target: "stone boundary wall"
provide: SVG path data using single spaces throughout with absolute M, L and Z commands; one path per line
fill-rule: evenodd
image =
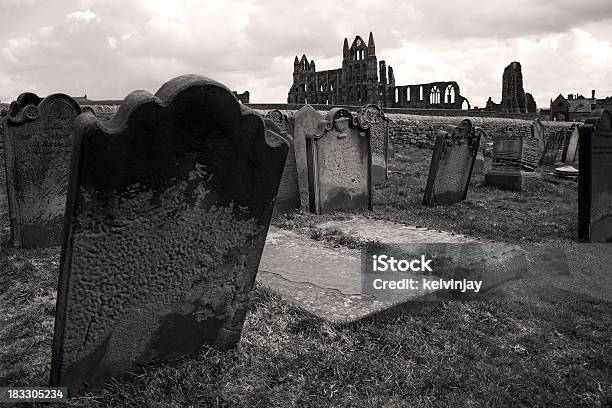
M 422 116 L 460 117 L 479 117 L 502 118 L 517 119 L 532 120 L 538 117 L 538 113 L 507 113 L 486 111 L 474 110 L 448 109 L 427 109 L 405 108 L 383 108 L 385 114 L 404 114 Z M 295 111 L 299 110 L 304 104 L 253 103 L 252 103 L 246 105 L 251 108 L 257 110 L 274 110 L 272 109 Z M 354 113 L 362 106 L 338 105 L 312 104 L 311 106 L 318 111 L 328 111 L 333 108 L 337 107 L 341 108 L 345 108 Z
M 390 124 L 390 136 L 394 144 L 403 146 L 414 145 L 421 147 L 433 148 L 438 132 L 445 129 L 448 124 L 458 125 L 462 118 L 453 118 L 434 116 L 427 116 L 405 115 L 389 114 Z M 482 128 L 487 133 L 487 139 L 483 142 L 491 141 L 500 135 L 512 132 L 517 132 L 524 134 L 525 128 L 529 128 L 533 122 L 532 120 L 527 120 L 500 118 L 485 118 L 471 117 L 467 114 L 464 118 L 470 118 L 475 126 Z M 549 136 L 562 129 L 566 129 L 572 126 L 574 122 L 564 122 L 542 121 L 545 142 L 548 140 Z
M 430 116 L 399 114 L 386 113 L 389 120 L 389 134 L 394 146 L 414 146 L 432 149 L 439 131 L 445 130 L 447 125 L 459 125 L 462 119 L 467 118 L 471 119 L 473 124 L 483 129 L 486 133 L 486 139 L 482 143 L 490 142 L 499 135 L 515 132 L 523 133 L 525 129 L 530 127 L 534 120 L 499 118 L 482 118 L 465 115 L 458 117 Z M 572 126 L 575 122 L 565 122 L 541 121 L 544 129 L 545 144 L 550 135 L 562 129 L 566 129 Z M 280 111 L 290 116 L 294 114 L 295 110 L 284 109 Z M 255 109 L 264 116 L 269 110 Z M 285 108 L 290 105 L 284 104 Z M 318 111 L 324 113 L 326 111 Z

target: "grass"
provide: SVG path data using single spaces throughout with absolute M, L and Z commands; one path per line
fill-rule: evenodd
M 433 308 L 404 315 L 391 320 L 366 322 L 336 327 L 310 316 L 263 288 L 255 288 L 246 319 L 242 339 L 238 348 L 227 352 L 205 349 L 197 359 L 187 359 L 171 364 L 156 364 L 139 370 L 133 377 L 110 383 L 100 394 L 71 399 L 70 407 L 218 407 L 404 407 L 554 406 L 567 407 L 602 407 L 612 404 L 612 304 L 567 303 L 522 305 L 517 303 L 442 303 Z M 7 271 L 0 303 L 3 320 L 0 330 L 0 385 L 43 385 L 47 383 L 52 332 L 55 268 L 53 251 L 22 251 L 4 250 L 1 255 L 3 271 Z
M 486 185 L 482 174 L 473 176 L 466 200 L 450 205 L 427 206 L 422 204 L 432 154 L 432 150 L 399 146 L 395 158 L 390 160 L 391 173 L 388 180 L 375 187 L 373 193 L 373 210 L 369 215 L 378 218 L 414 226 L 420 226 L 488 239 L 513 243 L 576 240 L 578 207 L 577 202 L 578 185 L 576 181 L 561 179 L 549 174 L 553 169 L 549 167 L 538 169 L 538 181 L 526 191 L 517 192 Z M 324 216 L 318 216 L 303 212 L 277 216 L 272 222 L 280 227 L 309 231 L 318 223 L 332 219 L 343 219 L 352 213 L 340 213 Z
M 442 303 L 388 320 L 356 323 L 340 327 L 318 320 L 286 302 L 264 288 L 254 288 L 239 348 L 226 352 L 204 349 L 198 358 L 167 364 L 158 363 L 141 369 L 132 376 L 110 383 L 102 393 L 71 399 L 70 407 L 407 407 L 539 407 L 612 407 L 612 303 Z M 569 240 L 574 238 L 576 211 L 576 183 L 544 177 L 538 189 L 520 194 L 489 188 L 474 179 L 466 201 L 452 206 L 421 206 L 431 150 L 403 150 L 393 164 L 395 174 L 375 191 L 373 216 L 411 224 L 499 240 L 516 241 Z M 23 250 L 1 248 L 0 261 L 0 385 L 47 385 L 50 367 L 59 249 Z M 316 217 L 301 211 L 274 219 L 275 224 L 300 231 L 334 245 L 358 247 L 361 242 L 338 231 L 314 229 L 315 222 L 350 217 L 351 212 Z

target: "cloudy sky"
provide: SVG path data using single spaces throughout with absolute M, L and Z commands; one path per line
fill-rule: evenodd
M 0 0 L 0 102 L 10 102 L 21 92 L 32 91 L 42 95 L 59 92 L 96 99 L 123 99 L 131 90 L 144 89 L 154 92 L 168 79 L 184 73 L 199 73 L 210 77 L 239 92 L 250 90 L 252 102 L 285 102 L 292 80 L 293 58 L 304 53 L 317 64 L 317 70 L 340 68 L 343 39 L 374 33 L 378 57 L 394 67 L 397 86 L 442 80 L 456 80 L 471 104 L 482 107 L 489 95 L 498 103 L 501 97 L 501 77 L 505 66 L 516 60 L 522 63 L 525 90 L 533 94 L 539 107 L 548 107 L 550 98 L 560 94 L 581 93 L 587 96 L 595 88 L 599 97 L 612 96 L 612 0 L 367 0 L 336 1 L 320 0 Z

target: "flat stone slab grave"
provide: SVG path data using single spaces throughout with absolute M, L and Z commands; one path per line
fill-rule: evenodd
M 361 251 L 356 249 L 328 247 L 297 232 L 270 227 L 259 267 L 257 281 L 262 285 L 271 289 L 285 299 L 308 312 L 332 323 L 345 323 L 400 310 L 417 304 L 412 301 L 433 300 L 437 299 L 435 291 L 427 289 L 411 290 L 391 293 L 385 292 L 384 298 L 367 294 L 362 286 L 361 263 Z M 317 228 L 337 230 L 367 241 L 380 241 L 386 244 L 427 243 L 479 243 L 477 239 L 459 235 L 397 224 L 391 222 L 358 217 L 349 220 L 321 223 Z M 519 277 L 526 269 L 528 262 L 524 252 L 518 246 L 497 243 L 488 245 L 489 250 L 484 255 L 489 270 L 497 274 L 488 281 L 493 284 L 481 290 L 488 290 L 503 282 Z M 415 279 L 439 279 L 439 277 L 413 274 Z

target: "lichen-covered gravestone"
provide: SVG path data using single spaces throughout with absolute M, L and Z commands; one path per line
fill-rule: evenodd
M 470 120 L 465 119 L 457 126 L 449 125 L 446 131 L 441 132 L 436 139 L 425 192 L 423 201 L 424 205 L 441 204 L 450 204 L 461 201 L 466 198 L 469 185 L 480 143 L 480 132 L 476 131 Z
M 578 238 L 585 241 L 602 242 L 612 242 L 612 120 L 609 110 L 598 109 L 594 111 L 584 124 L 579 127 L 579 167 Z
M 486 184 L 497 186 L 505 189 L 516 190 L 523 190 L 534 180 L 536 175 L 534 172 L 537 167 L 542 153 L 539 149 L 540 143 L 532 125 L 531 127 L 509 126 L 506 132 L 497 136 L 494 140 L 492 163 L 492 168 L 485 176 Z
M 286 115 L 276 109 L 268 113 L 265 120 L 266 132 L 270 133 L 276 137 L 283 139 L 289 148 L 283 172 L 283 174 L 274 206 L 275 212 L 281 213 L 293 210 L 300 207 L 300 198 L 296 164 L 295 155 L 293 144 L 293 138 L 288 134 L 287 129 L 288 120 Z
M 11 227 L 11 233 L 14 246 L 18 248 L 33 248 L 60 245 L 62 241 L 63 224 L 74 130 L 74 121 L 80 110 L 78 104 L 69 96 L 62 94 L 54 94 L 43 99 L 31 93 L 23 93 L 11 105 L 9 115 L 3 121 L 7 187 Z
M 135 91 L 128 96 L 110 121 L 101 121 L 89 112 L 81 114 L 75 122 L 75 143 L 66 213 L 66 232 L 62 249 L 51 376 L 51 385 L 68 387 L 72 395 L 99 388 L 108 378 L 132 372 L 140 365 L 156 360 L 171 360 L 199 353 L 205 344 L 223 349 L 236 346 L 240 338 L 250 292 L 255 279 L 288 149 L 285 143 L 266 134 L 262 117 L 239 102 L 228 88 L 210 79 L 196 75 L 185 75 L 166 82 L 154 96 L 146 91 Z
M 306 139 L 308 135 L 313 135 L 318 131 L 320 123 L 323 119 L 322 115 L 320 114 L 309 105 L 305 105 L 292 116 L 289 119 L 289 126 L 288 133 L 292 135 L 293 140 L 297 172 L 301 203 L 302 208 L 308 208 L 309 204 L 309 182 L 308 167 L 306 153 Z
M 387 177 L 389 150 L 389 120 L 385 115 L 383 110 L 375 104 L 369 104 L 359 109 L 355 117 L 360 123 L 362 127 L 369 127 L 370 131 L 372 162 L 372 182 L 376 184 L 386 181 Z
M 566 164 L 573 165 L 575 161 L 578 144 L 579 134 L 579 130 L 578 125 L 574 124 L 568 134 L 571 130 L 571 132 L 565 141 L 561 161 Z
M 307 140 L 307 156 L 309 180 L 309 196 L 310 210 L 317 214 L 326 214 L 337 210 L 358 209 L 372 209 L 371 157 L 369 128 L 362 127 L 349 111 L 343 108 L 335 108 L 329 111 L 320 125 L 317 133 L 308 135 Z

